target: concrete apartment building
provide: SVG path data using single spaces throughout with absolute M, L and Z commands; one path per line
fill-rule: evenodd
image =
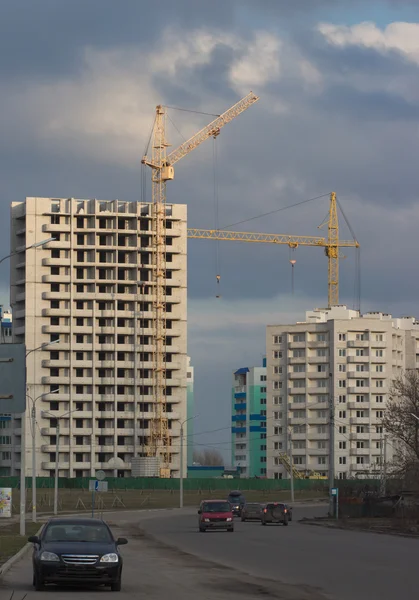
M 337 478 L 378 476 L 383 458 L 383 433 L 381 421 L 393 378 L 406 369 L 419 367 L 419 322 L 412 317 L 394 318 L 390 315 L 377 312 L 362 315 L 343 306 L 335 306 L 330 309 L 319 309 L 307 312 L 305 321 L 290 325 L 273 325 L 267 327 L 267 426 L 268 438 L 267 464 L 268 478 L 286 478 L 290 476 L 278 456 L 282 453 L 289 453 L 291 435 L 294 467 L 305 473 L 314 472 L 328 475 L 330 447 L 329 441 L 330 403 L 333 398 L 335 425 L 334 431 L 335 471 Z M 388 443 L 385 460 L 391 461 L 395 443 Z
M 187 419 L 189 419 L 186 424 L 186 435 L 187 457 L 187 465 L 189 466 L 193 465 L 194 439 L 193 435 L 194 429 L 193 419 L 195 410 L 194 399 L 194 368 L 191 364 L 191 359 L 187 356 Z
M 267 470 L 266 465 L 267 458 L 266 453 L 267 449 L 266 418 L 266 391 L 266 362 L 264 358 L 262 367 L 246 367 L 236 370 L 233 374 L 232 401 L 232 465 L 242 477 L 266 477 Z
M 32 244 L 54 236 L 55 241 L 13 256 L 11 267 L 11 299 L 14 321 L 14 341 L 25 343 L 28 351 L 38 349 L 30 353 L 27 360 L 28 393 L 36 402 L 37 425 L 36 430 L 37 476 L 54 476 L 58 416 L 60 420 L 60 439 L 59 476 L 64 477 L 88 477 L 101 468 L 110 476 L 129 476 L 131 457 L 144 455 L 153 414 L 152 359 L 153 345 L 153 284 L 151 280 L 151 204 L 133 202 L 42 198 L 30 197 L 24 202 L 13 202 L 11 209 L 11 252 L 21 251 Z M 187 230 L 186 205 L 166 205 L 166 379 L 167 413 L 173 449 L 171 456 L 171 476 L 178 477 L 180 421 L 186 418 L 187 362 L 186 352 L 187 332 L 186 312 L 187 276 L 186 254 Z M 12 472 L 19 472 L 21 439 L 20 419 L 14 418 Z M 31 470 L 29 455 L 32 443 L 28 410 L 25 436 L 27 475 Z M 120 458 L 118 468 L 109 468 L 108 460 Z

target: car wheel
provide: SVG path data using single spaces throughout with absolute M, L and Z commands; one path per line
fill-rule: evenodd
M 199 530 L 200 532 L 204 532 L 207 530 L 204 528 L 200 527 Z
M 241 520 L 243 522 L 247 521 L 246 520 L 246 519 L 242 517 Z
M 266 526 L 266 522 L 263 521 L 261 522 L 262 526 Z
M 234 532 L 234 528 L 228 528 L 227 531 L 230 532 Z
M 33 580 L 33 584 L 35 588 L 36 591 L 43 591 L 44 589 L 44 583 L 40 576 L 35 572 L 34 575 Z
M 120 577 L 118 580 L 114 581 L 111 585 L 111 591 L 116 592 L 122 591 L 121 590 L 122 581 Z

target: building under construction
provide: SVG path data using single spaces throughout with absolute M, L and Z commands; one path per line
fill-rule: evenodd
M 164 302 L 163 344 L 159 364 L 162 368 L 163 396 L 156 399 L 156 341 L 155 337 L 156 287 L 153 279 L 152 204 L 134 202 L 40 198 L 27 198 L 25 202 L 13 203 L 11 211 L 11 253 L 19 252 L 35 243 L 51 238 L 55 240 L 12 256 L 11 273 L 11 302 L 14 309 L 14 341 L 25 343 L 29 353 L 27 361 L 28 407 L 35 403 L 36 419 L 37 476 L 54 476 L 56 447 L 59 442 L 59 476 L 64 477 L 90 477 L 100 468 L 109 476 L 130 476 L 133 456 L 139 459 L 141 475 L 160 475 L 164 465 L 166 476 L 178 477 L 180 464 L 180 422 L 186 419 L 187 369 L 186 343 L 187 339 L 187 268 L 186 253 L 187 229 L 185 205 L 165 205 L 162 236 L 164 244 L 163 282 Z M 13 431 L 11 474 L 19 472 L 22 427 L 19 418 L 14 418 Z M 167 432 L 166 447 L 156 446 L 154 434 L 161 427 Z M 25 439 L 28 454 L 32 443 L 28 409 Z

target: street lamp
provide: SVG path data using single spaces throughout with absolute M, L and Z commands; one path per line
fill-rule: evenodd
M 46 392 L 33 399 L 28 393 L 27 396 L 32 402 L 31 416 L 32 420 L 32 488 L 32 521 L 35 522 L 37 521 L 37 514 L 36 510 L 37 498 L 36 475 L 36 402 L 40 399 L 50 394 L 58 393 L 60 389 L 56 389 L 51 392 Z
M 46 342 L 39 346 L 35 348 L 30 350 L 26 353 L 26 357 L 33 352 L 44 349 L 45 347 L 59 343 L 61 341 L 59 337 L 58 339 L 48 342 Z
M 59 416 L 53 415 L 49 411 L 45 411 L 45 414 L 49 415 L 57 421 L 56 430 L 56 445 L 55 468 L 54 496 L 54 515 L 58 515 L 58 490 L 59 456 L 59 447 L 60 425 L 60 420 L 63 419 L 73 413 L 78 411 L 78 409 L 74 409 L 63 414 Z
M 26 498 L 26 488 L 25 465 L 26 461 L 25 456 L 26 447 L 25 443 L 26 429 L 26 413 L 21 413 L 21 448 L 20 481 L 20 535 L 25 537 L 25 520 Z M 57 240 L 53 236 L 39 242 L 36 242 L 18 251 L 13 252 L 0 259 L 0 264 L 6 260 L 29 249 L 41 247 L 50 242 Z
M 180 508 L 183 508 L 183 480 L 184 476 L 183 469 L 183 457 L 184 451 L 183 453 L 184 431 L 184 425 L 189 421 L 199 416 L 200 415 L 195 415 L 188 418 L 181 422 L 180 427 L 180 488 L 179 486 L 180 494 L 180 498 L 179 502 Z
M 13 252 L 5 256 L 1 259 L 0 260 L 0 264 L 6 260 L 7 259 L 33 248 L 37 248 L 43 246 L 48 243 L 54 241 L 56 241 L 56 238 L 52 237 L 46 239 L 39 242 L 34 243 L 26 247 L 21 250 Z

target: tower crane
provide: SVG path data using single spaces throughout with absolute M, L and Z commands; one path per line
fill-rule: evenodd
M 194 239 L 207 239 L 225 241 L 235 241 L 255 243 L 267 243 L 283 245 L 287 245 L 291 248 L 296 248 L 299 246 L 315 246 L 324 248 L 328 261 L 328 307 L 339 304 L 339 249 L 343 247 L 354 247 L 359 248 L 359 243 L 355 240 L 345 241 L 339 239 L 339 227 L 337 209 L 336 193 L 332 192 L 330 196 L 330 201 L 328 221 L 328 234 L 327 238 L 323 237 L 282 234 L 249 232 L 238 232 L 227 230 L 188 229 L 188 237 Z
M 166 106 L 157 105 L 152 135 L 152 152 L 151 161 L 146 155 L 142 159 L 142 164 L 149 166 L 152 172 L 152 230 L 151 234 L 152 254 L 152 267 L 151 272 L 153 287 L 153 326 L 154 334 L 153 357 L 153 401 L 154 413 L 151 422 L 149 442 L 147 448 L 147 455 L 151 457 L 160 457 L 160 477 L 170 477 L 170 440 L 166 407 L 166 382 L 165 369 L 166 323 L 165 272 L 165 231 L 166 209 L 166 182 L 174 179 L 174 165 L 210 137 L 217 137 L 223 127 L 260 99 L 251 91 L 250 93 L 173 151 L 167 154 L 166 127 Z

